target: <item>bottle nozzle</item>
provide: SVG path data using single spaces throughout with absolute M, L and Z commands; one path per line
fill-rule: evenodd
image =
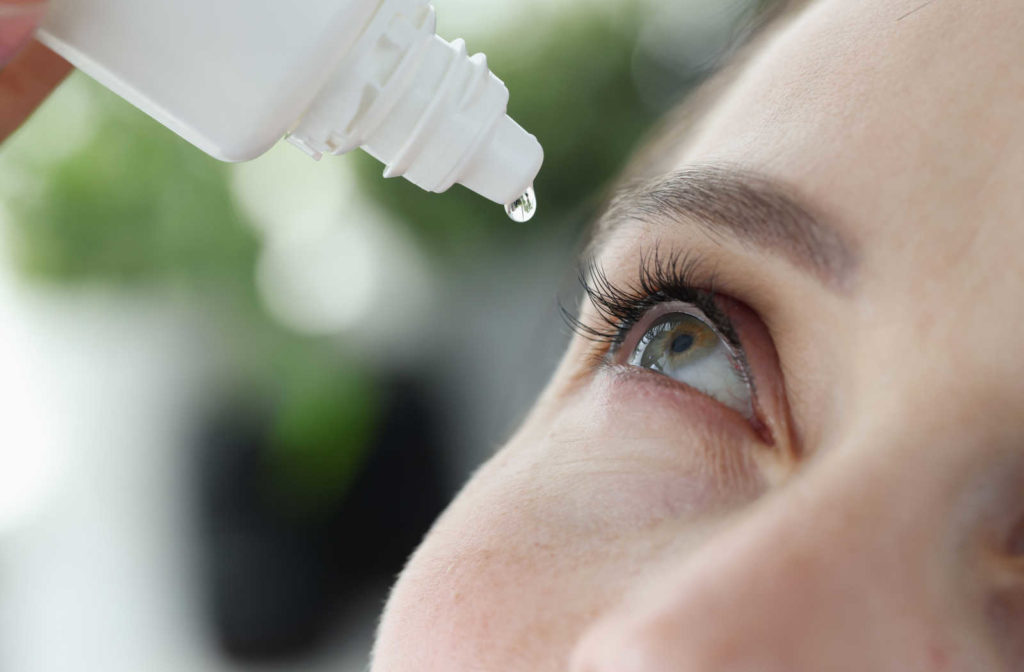
M 543 150 L 538 140 L 507 115 L 503 115 L 498 120 L 490 134 L 479 145 L 474 156 L 466 165 L 461 175 L 456 181 L 496 203 L 507 204 L 524 194 L 532 184 L 543 162 Z

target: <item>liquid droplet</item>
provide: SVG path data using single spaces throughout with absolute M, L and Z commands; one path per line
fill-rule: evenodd
M 505 210 L 510 219 L 518 223 L 522 223 L 530 220 L 536 212 L 537 204 L 535 193 L 531 185 L 523 194 L 505 206 Z

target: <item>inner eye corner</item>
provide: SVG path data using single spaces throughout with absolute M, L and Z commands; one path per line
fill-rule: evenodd
M 998 577 L 997 584 L 1005 588 L 1024 589 L 1024 514 L 1016 517 L 1008 528 L 1002 524 L 978 530 L 979 534 L 977 541 L 978 550 L 983 564 Z
M 1021 514 L 1011 528 L 1005 540 L 1004 551 L 1010 558 L 1019 559 L 1023 571 L 1024 569 L 1024 514 Z

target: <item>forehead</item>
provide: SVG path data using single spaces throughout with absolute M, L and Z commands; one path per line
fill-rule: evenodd
M 964 249 L 990 240 L 983 254 L 990 261 L 1024 241 L 1024 39 L 1024 5 L 1017 0 L 990 0 L 980 3 L 969 0 L 823 0 L 812 5 L 769 41 L 697 128 L 678 160 L 679 165 L 722 161 L 750 166 L 796 187 L 806 199 L 842 216 L 850 230 L 869 247 L 872 241 L 885 241 L 885 249 L 875 252 L 897 258 L 960 256 Z

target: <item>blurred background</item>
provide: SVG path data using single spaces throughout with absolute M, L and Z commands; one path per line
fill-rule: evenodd
M 558 313 L 558 299 L 574 303 L 575 253 L 589 221 L 630 151 L 661 114 L 704 77 L 770 2 L 754 0 L 435 0 L 442 37 L 465 37 L 471 52 L 480 50 L 511 91 L 510 113 L 543 144 L 547 159 L 536 184 L 540 210 L 531 223 L 514 224 L 499 207 L 458 186 L 444 195 L 426 194 L 402 180 L 382 180 L 382 166 L 360 153 L 314 162 L 285 142 L 257 161 L 232 166 L 212 160 L 84 76 L 76 73 L 0 151 L 0 536 L 0 669 L 22 672 L 93 671 L 364 670 L 379 609 L 404 560 L 464 480 L 510 435 L 555 365 L 569 334 Z

